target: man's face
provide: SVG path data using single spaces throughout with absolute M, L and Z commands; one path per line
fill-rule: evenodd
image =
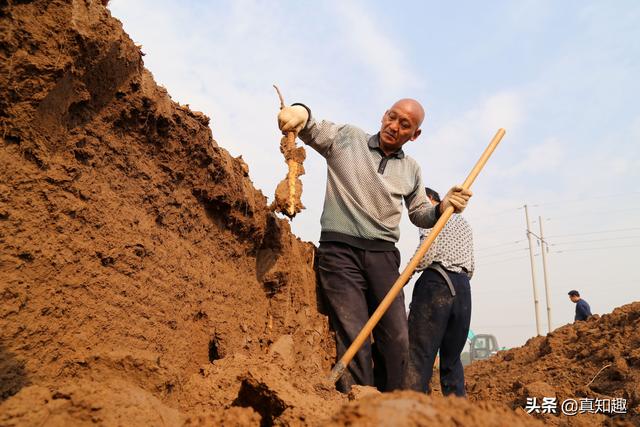
M 578 296 L 574 295 L 570 295 L 569 297 L 570 299 L 573 303 L 577 303 L 577 301 L 581 298 Z
M 408 101 L 399 101 L 386 111 L 381 121 L 380 138 L 381 147 L 386 153 L 394 152 L 400 149 L 407 141 L 414 140 L 420 135 L 421 131 L 419 128 L 422 120 L 419 109 L 420 107 L 415 105 Z

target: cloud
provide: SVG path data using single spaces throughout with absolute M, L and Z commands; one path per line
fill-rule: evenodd
M 478 137 L 486 139 L 501 127 L 513 131 L 522 123 L 524 114 L 524 95 L 515 91 L 502 91 L 486 98 L 478 105 L 473 107 L 460 115 L 436 128 L 429 138 L 441 146 L 440 148 L 452 147 L 457 150 L 473 146 Z
M 345 32 L 344 36 L 352 53 L 374 76 L 376 84 L 380 91 L 389 96 L 396 96 L 422 84 L 422 80 L 417 75 L 407 59 L 407 55 L 403 48 L 405 44 L 401 37 L 392 38 L 385 34 L 383 30 L 384 26 L 382 22 L 378 22 L 370 12 L 371 7 L 365 7 L 362 3 L 347 1 L 337 1 L 333 9 L 338 19 L 342 21 Z
M 565 151 L 562 143 L 557 137 L 550 137 L 537 144 L 527 146 L 525 153 L 525 157 L 508 168 L 504 168 L 500 170 L 499 175 L 506 176 L 511 176 L 529 174 L 536 174 L 556 170 L 563 162 L 565 158 Z
M 444 191 L 456 182 L 460 183 L 477 160 L 496 131 L 501 127 L 507 130 L 506 142 L 499 149 L 492 159 L 491 164 L 483 174 L 490 176 L 502 167 L 499 160 L 507 157 L 504 153 L 509 151 L 514 142 L 513 136 L 517 134 L 525 119 L 526 94 L 515 90 L 505 90 L 484 98 L 476 105 L 448 120 L 441 123 L 428 123 L 419 142 L 408 145 L 407 152 L 421 163 L 425 182 L 429 185 Z

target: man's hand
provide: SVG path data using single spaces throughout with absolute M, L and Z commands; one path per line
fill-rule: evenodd
M 465 190 L 458 186 L 453 186 L 448 192 L 442 201 L 439 206 L 441 214 L 450 206 L 454 207 L 454 213 L 461 213 L 466 208 L 468 200 L 472 195 L 471 190 Z
M 283 133 L 292 132 L 299 133 L 299 131 L 305 127 L 309 116 L 307 109 L 300 105 L 295 105 L 282 108 L 278 115 L 278 126 Z

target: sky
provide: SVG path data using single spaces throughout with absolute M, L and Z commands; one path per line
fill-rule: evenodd
M 224 1 L 112 0 L 108 7 L 134 41 L 142 45 L 145 64 L 159 84 L 167 88 L 173 100 L 211 117 L 211 131 L 218 144 L 247 162 L 253 184 L 271 200 L 277 184 L 287 172 L 279 147 L 280 134 L 276 122 L 279 103 L 272 85 L 278 84 L 287 103 L 304 102 L 317 118 L 355 125 L 370 133 L 378 132 L 383 112 L 400 97 L 419 99 L 427 111 L 422 135 L 403 149 L 421 165 L 425 184 L 444 194 L 450 186 L 461 183 L 499 127 L 506 128 L 507 134 L 472 188 L 474 195 L 465 214 L 474 230 L 476 269 L 472 282 L 473 309 L 471 327 L 474 332 L 495 334 L 501 347 L 520 346 L 537 333 L 532 276 L 523 206 L 527 204 L 533 236 L 534 267 L 541 334 L 548 332 L 546 295 L 540 244 L 540 217 L 548 245 L 547 271 L 552 330 L 573 321 L 574 307 L 566 292 L 577 288 L 597 315 L 639 299 L 640 272 L 632 267 L 640 255 L 640 190 L 634 185 L 640 177 L 640 3 L 634 0 L 596 1 L 511 0 L 486 2 L 278 1 Z M 290 222 L 294 233 L 304 240 L 318 243 L 327 167 L 320 155 L 308 147 L 302 201 L 307 208 Z M 404 214 L 399 245 L 405 266 L 418 244 L 418 232 Z M 404 288 L 408 302 L 414 285 Z

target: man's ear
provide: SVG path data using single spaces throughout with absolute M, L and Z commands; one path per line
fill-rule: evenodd
M 385 122 L 384 121 L 385 116 L 388 114 L 389 110 L 386 110 L 381 118 L 381 123 Z
M 420 136 L 421 132 L 421 129 L 420 128 L 416 130 L 411 138 L 412 141 L 416 139 Z

